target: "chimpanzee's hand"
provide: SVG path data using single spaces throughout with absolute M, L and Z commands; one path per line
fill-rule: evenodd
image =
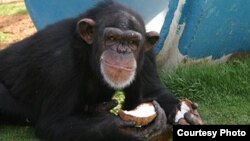
M 96 109 L 98 113 L 103 114 L 105 115 L 108 120 L 109 118 L 110 123 L 108 124 L 113 125 L 114 125 L 122 132 L 126 135 L 129 136 L 133 137 L 139 140 L 144 141 L 151 138 L 152 137 L 160 134 L 167 129 L 167 120 L 166 115 L 164 111 L 159 104 L 155 101 L 153 101 L 153 104 L 155 108 L 157 115 L 153 122 L 146 126 L 138 127 L 136 127 L 136 123 L 131 121 L 125 121 L 120 118 L 119 117 L 112 114 L 109 111 L 117 105 L 117 101 L 113 100 L 112 101 L 106 102 L 99 105 L 98 105 Z
M 167 126 L 167 120 L 166 115 L 164 111 L 159 104 L 155 101 L 153 101 L 153 102 L 157 115 L 153 122 L 146 126 L 138 127 L 134 127 L 124 128 L 124 132 L 125 132 L 130 135 L 135 137 L 140 140 L 144 141 L 151 138 L 152 137 L 160 134 L 164 131 L 166 130 Z
M 112 100 L 107 102 L 102 103 L 97 106 L 96 111 L 99 113 L 107 113 L 105 114 L 109 113 L 109 111 L 118 105 L 118 101 L 116 100 Z
M 112 101 L 101 103 L 103 104 L 99 104 L 96 109 L 97 113 L 98 113 L 105 116 L 108 120 L 109 118 L 110 123 L 108 124 L 113 124 L 117 127 L 120 128 L 135 127 L 135 122 L 127 121 L 125 121 L 121 119 L 117 116 L 114 116 L 116 115 L 110 113 L 110 110 L 117 106 L 118 105 L 118 101 L 116 100 L 110 100 Z M 111 119 L 113 120 L 110 120 Z
M 198 105 L 195 103 L 194 103 L 187 99 L 183 99 L 185 100 L 181 100 L 178 106 L 177 105 L 174 121 L 175 124 L 186 125 L 201 125 L 202 123 L 201 117 L 200 116 L 197 110 Z

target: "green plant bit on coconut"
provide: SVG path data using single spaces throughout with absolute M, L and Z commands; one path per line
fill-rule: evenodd
M 124 92 L 120 91 L 116 91 L 112 98 L 113 100 L 117 100 L 118 101 L 118 105 L 109 111 L 112 113 L 116 115 L 118 115 L 119 110 L 120 111 L 125 100 L 125 96 Z

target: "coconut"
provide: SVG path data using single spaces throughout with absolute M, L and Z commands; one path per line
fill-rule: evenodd
M 143 103 L 139 105 L 134 109 L 129 111 L 124 110 L 120 110 L 118 113 L 118 114 L 122 120 L 127 121 L 131 121 L 135 122 L 137 128 L 138 127 L 148 125 L 150 123 L 154 120 L 157 114 L 156 113 L 154 105 L 152 103 L 148 102 L 149 103 Z

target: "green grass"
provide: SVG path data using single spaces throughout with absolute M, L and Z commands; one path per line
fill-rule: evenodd
M 5 127 L 0 127 L 0 141 L 40 141 L 35 137 L 34 133 L 34 130 L 30 127 L 26 127 L 10 126 L 3 126 Z
M 212 64 L 206 63 L 196 64 L 184 66 L 178 68 L 174 71 L 170 72 L 165 72 L 161 73 L 161 77 L 164 84 L 169 88 L 180 98 L 188 98 L 198 103 L 200 113 L 203 119 L 206 124 L 250 124 L 250 62 L 250 58 L 241 61 L 235 60 L 226 64 L 210 65 Z
M 25 4 L 22 2 L 17 2 L 19 3 L 2 4 L 0 4 L 0 15 L 2 16 L 6 16 L 20 14 L 26 14 L 28 13 L 26 9 Z
M 0 43 L 1 43 L 9 39 L 9 35 L 0 31 Z

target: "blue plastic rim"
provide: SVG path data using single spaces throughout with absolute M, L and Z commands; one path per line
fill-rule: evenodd
M 170 35 L 169 31 L 174 18 L 177 16 L 176 12 L 180 2 L 184 2 L 183 8 L 181 9 L 180 18 L 178 22 L 179 25 L 185 25 L 181 38 L 179 39 L 177 48 L 182 55 L 192 58 L 201 58 L 211 56 L 216 59 L 228 54 L 240 52 L 250 51 L 250 1 L 244 0 L 201 0 L 197 1 L 191 0 L 146 0 L 115 0 L 127 5 L 141 14 L 146 24 L 149 23 L 163 11 L 165 10 L 164 17 L 156 19 L 156 23 L 155 27 L 158 27 L 161 37 L 155 49 L 156 54 L 160 52 L 164 44 L 164 42 L 168 36 L 176 36 L 174 35 Z M 41 29 L 50 24 L 65 18 L 76 16 L 90 8 L 101 0 L 76 0 L 72 1 L 64 0 L 25 0 L 26 6 L 37 29 Z M 155 30 L 153 26 L 151 30 Z
M 72 1 L 64 0 L 42 0 L 44 1 L 38 0 L 25 0 L 25 3 L 28 10 L 35 25 L 38 30 L 42 29 L 48 25 L 56 22 L 63 19 L 76 16 L 85 11 L 97 4 L 101 0 L 76 0 Z M 159 52 L 164 41 L 164 39 L 167 35 L 168 29 L 170 24 L 170 20 L 167 20 L 167 22 L 164 26 L 164 30 L 160 30 L 163 25 L 165 18 L 166 12 L 168 19 L 172 19 L 176 6 L 177 1 L 171 1 L 170 5 L 171 9 L 167 13 L 169 6 L 169 0 L 157 0 L 157 2 L 153 0 L 115 0 L 121 3 L 127 5 L 136 11 L 141 15 L 144 20 L 146 24 L 151 22 L 151 20 L 163 11 L 164 16 L 155 20 L 158 20 L 156 25 L 149 27 L 149 30 L 155 30 L 157 27 L 156 31 L 161 32 L 161 39 L 159 43 L 155 49 L 156 52 Z
M 76 16 L 84 12 L 92 7 L 102 0 L 76 0 L 72 1 L 64 0 L 31 0 L 25 0 L 25 2 L 26 6 L 37 29 L 41 29 L 50 24 L 63 19 Z M 157 0 L 157 5 L 154 0 L 146 0 L 148 1 L 142 0 L 114 0 L 126 5 L 127 5 L 139 13 L 143 18 L 145 22 L 146 23 L 147 23 L 151 20 L 159 13 L 165 9 L 169 8 L 168 7 L 169 0 Z M 105 0 L 108 1 L 110 0 Z

